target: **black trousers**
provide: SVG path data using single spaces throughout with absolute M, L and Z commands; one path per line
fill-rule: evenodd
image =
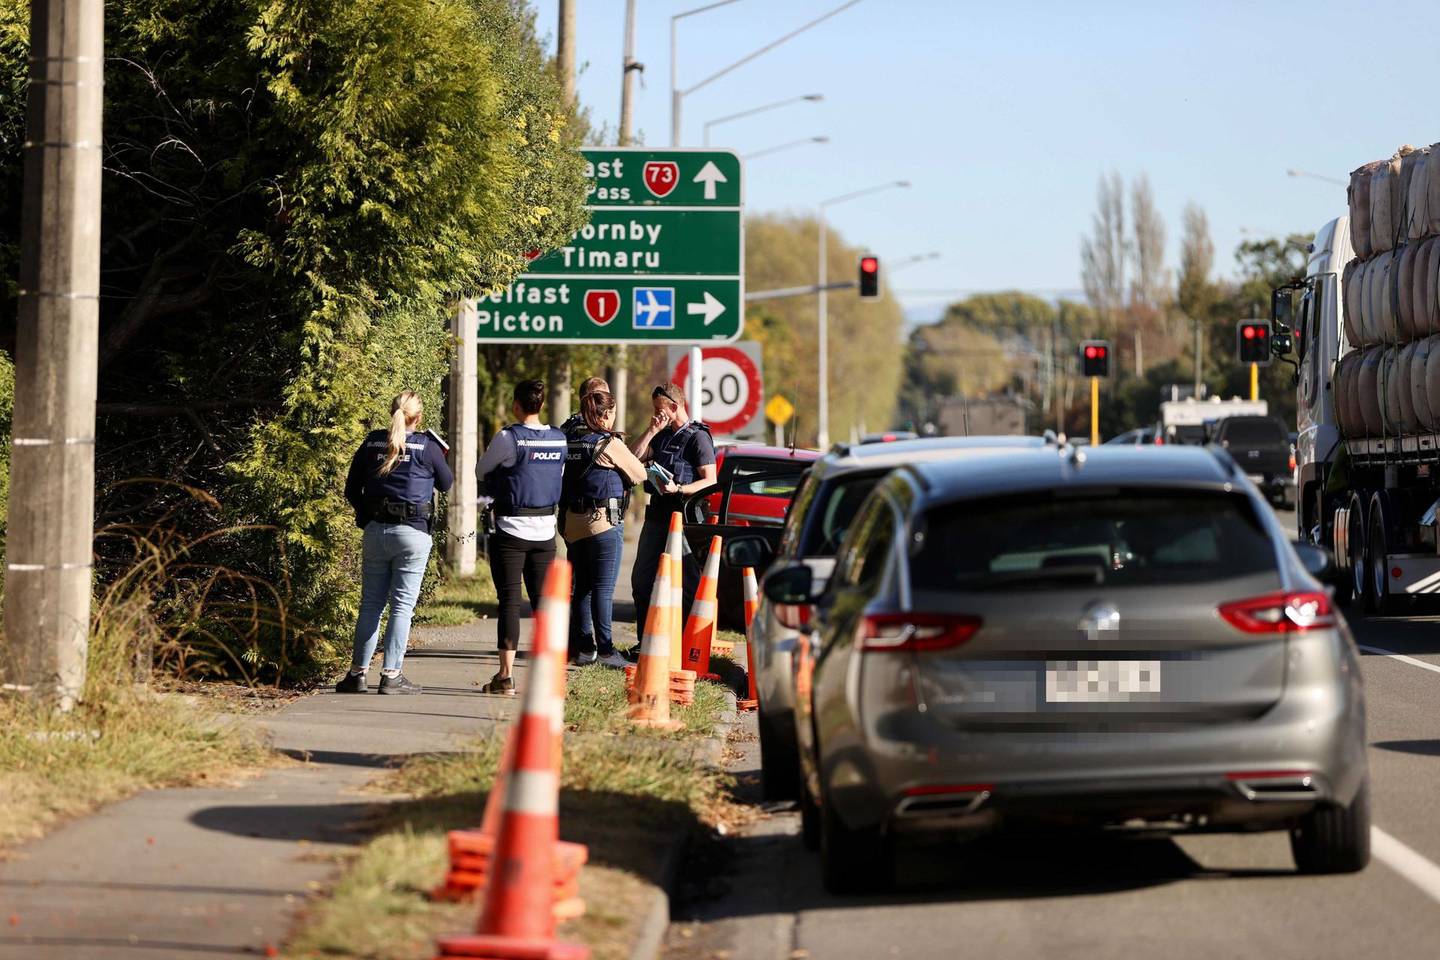
M 489 537 L 488 549 L 490 566 L 498 597 L 499 615 L 497 647 L 501 650 L 517 650 L 519 645 L 522 608 L 528 594 L 529 608 L 532 613 L 536 610 L 547 571 L 556 554 L 555 538 L 542 541 L 525 540 L 500 531 Z
M 636 624 L 637 636 L 643 638 L 651 597 L 658 572 L 659 559 L 665 549 L 672 510 L 663 507 L 657 510 L 652 507 L 647 509 L 637 544 L 637 553 L 631 576 L 632 595 L 637 617 Z M 696 557 L 687 549 L 683 554 L 683 615 L 687 618 L 701 579 L 701 569 Z

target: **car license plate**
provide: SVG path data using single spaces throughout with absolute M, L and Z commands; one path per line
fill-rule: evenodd
M 1104 661 L 1046 661 L 1045 698 L 1048 703 L 1100 703 L 1158 699 L 1161 692 L 1161 662 L 1157 660 L 1108 660 Z

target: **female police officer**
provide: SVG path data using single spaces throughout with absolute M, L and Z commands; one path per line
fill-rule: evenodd
M 393 398 L 389 430 L 372 430 L 352 459 L 345 486 L 345 497 L 356 512 L 356 523 L 363 529 L 362 596 L 354 637 L 352 665 L 347 676 L 335 686 L 339 693 L 366 693 L 366 671 L 376 648 L 380 619 L 388 601 L 390 607 L 379 694 L 418 694 L 423 689 L 403 676 L 402 667 L 414 607 L 419 594 L 432 543 L 430 532 L 431 502 L 434 489 L 449 490 L 454 479 L 439 442 L 431 434 L 421 433 L 422 401 L 417 393 L 406 391 Z

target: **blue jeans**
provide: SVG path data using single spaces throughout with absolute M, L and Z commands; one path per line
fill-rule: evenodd
M 612 636 L 612 616 L 614 593 L 623 546 L 623 527 L 617 525 L 608 531 L 568 544 L 568 556 L 575 572 L 571 606 L 569 647 L 572 656 L 577 654 L 606 656 L 614 651 Z
M 385 633 L 383 670 L 397 672 L 402 669 L 414 608 L 419 595 L 433 541 L 431 536 L 406 524 L 371 521 L 363 530 L 362 591 L 359 613 L 354 635 L 353 671 L 362 671 L 367 667 L 376 649 L 381 617 L 388 602 L 391 610 Z

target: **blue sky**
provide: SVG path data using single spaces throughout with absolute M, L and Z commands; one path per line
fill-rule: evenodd
M 683 146 L 700 145 L 704 121 L 780 99 L 819 92 L 825 102 L 799 104 L 715 128 L 716 142 L 746 153 L 815 134 L 832 138 L 747 163 L 747 204 L 752 211 L 803 210 L 821 199 L 888 180 L 909 179 L 914 186 L 832 208 L 831 221 L 848 239 L 893 260 L 934 250 L 942 259 L 915 265 L 888 278 L 914 316 L 947 299 L 918 291 L 1020 288 L 1041 293 L 1079 288 L 1079 238 L 1088 229 L 1099 174 L 1148 175 L 1167 223 L 1172 267 L 1184 203 L 1197 201 L 1210 216 L 1220 272 L 1230 273 L 1234 246 L 1247 236 L 1313 229 L 1344 210 L 1344 187 L 1285 174 L 1292 167 L 1340 178 L 1364 161 L 1389 155 L 1398 144 L 1440 140 L 1434 104 L 1440 5 L 1431 2 L 1060 2 L 979 3 L 962 0 L 866 0 L 687 98 Z M 688 86 L 838 4 L 842 0 L 743 0 L 680 22 L 680 83 Z M 578 0 L 579 93 L 598 125 L 618 120 L 624 0 Z M 704 0 L 638 0 L 637 57 L 647 67 L 636 100 L 636 131 L 649 145 L 669 144 L 669 16 L 704 4 Z M 557 0 L 534 0 L 543 31 L 553 36 Z

